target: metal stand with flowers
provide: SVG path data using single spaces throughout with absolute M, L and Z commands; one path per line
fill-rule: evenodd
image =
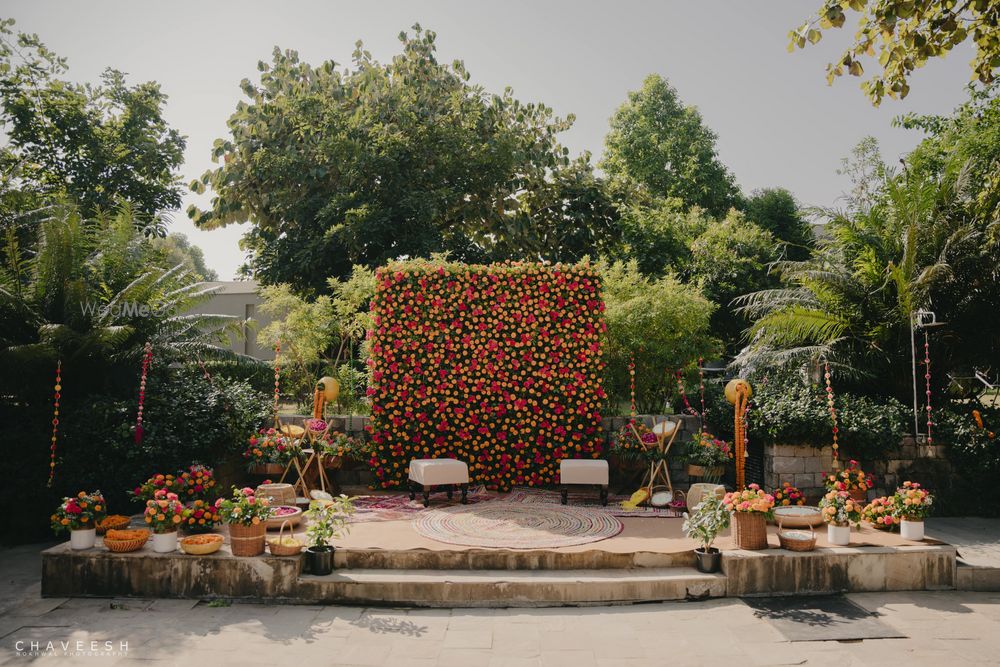
M 246 487 L 241 489 L 234 487 L 231 498 L 219 499 L 216 504 L 219 516 L 228 524 L 229 529 L 231 549 L 234 556 L 257 556 L 264 552 L 267 521 L 273 515 L 269 499 L 255 496 L 253 489 Z
M 100 491 L 88 493 L 81 491 L 75 497 L 65 498 L 61 504 L 51 516 L 51 523 L 53 530 L 57 533 L 69 530 L 71 548 L 77 550 L 92 548 L 96 543 L 96 525 L 106 516 L 106 503 Z
M 831 490 L 824 496 L 819 505 L 824 520 L 827 524 L 828 529 L 827 540 L 831 545 L 840 546 L 847 546 L 850 542 L 850 532 L 851 524 L 859 525 L 861 518 L 862 507 L 859 501 L 855 500 L 847 490 Z
M 699 571 L 707 573 L 718 572 L 721 566 L 721 552 L 712 546 L 719 532 L 730 526 L 731 513 L 721 498 L 714 494 L 708 494 L 690 513 L 684 512 L 683 530 L 688 538 L 698 540 L 702 546 L 694 550 L 696 558 L 696 566 Z
M 160 553 L 169 553 L 177 550 L 177 539 L 178 531 L 184 516 L 185 506 L 180 502 L 177 494 L 159 488 L 154 494 L 154 498 L 147 501 L 144 513 L 144 520 L 153 531 L 152 540 L 153 551 Z
M 311 573 L 320 576 L 332 573 L 335 548 L 331 541 L 348 533 L 350 529 L 348 519 L 354 512 L 353 499 L 342 494 L 330 500 L 313 500 L 305 515 L 309 523 L 307 530 L 308 545 L 306 549 L 308 568 Z
M 906 481 L 898 488 L 893 498 L 893 513 L 900 519 L 900 536 L 907 540 L 920 541 L 924 539 L 924 519 L 930 514 L 934 500 L 932 495 L 918 483 Z
M 774 505 L 774 497 L 766 493 L 756 484 L 750 484 L 746 489 L 727 493 L 722 502 L 728 512 L 733 512 L 733 537 L 737 547 L 741 549 L 754 550 L 768 549 L 766 521 L 771 517 Z

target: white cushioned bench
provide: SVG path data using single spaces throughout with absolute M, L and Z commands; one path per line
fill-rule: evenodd
M 428 506 L 431 487 L 446 486 L 449 500 L 453 497 L 453 492 L 457 485 L 461 490 L 461 502 L 466 505 L 469 479 L 469 469 L 466 463 L 456 459 L 445 458 L 441 459 L 412 459 L 409 466 L 410 499 L 413 500 L 417 491 L 422 491 L 424 507 Z
M 609 469 L 607 460 L 581 459 L 563 459 L 560 463 L 561 502 L 566 505 L 568 501 L 568 485 L 591 485 L 598 486 L 601 504 L 606 507 L 608 500 Z

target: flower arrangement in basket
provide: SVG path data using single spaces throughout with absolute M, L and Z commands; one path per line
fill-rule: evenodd
M 723 499 L 723 504 L 727 510 L 733 513 L 733 536 L 738 548 L 758 550 L 767 548 L 766 521 L 773 515 L 774 497 L 763 491 L 758 484 L 750 484 L 746 489 L 727 493 Z
M 257 497 L 251 487 L 238 488 L 234 486 L 231 498 L 221 498 L 215 503 L 219 515 L 229 526 L 231 545 L 233 554 L 239 556 L 254 556 L 263 553 L 266 530 L 266 522 L 272 515 L 273 511 L 268 498 Z
M 277 432 L 273 427 L 266 429 L 261 429 L 255 434 L 249 438 L 249 447 L 242 453 L 249 469 L 263 466 L 274 465 L 283 468 L 292 458 L 301 455 L 301 448 L 299 441 Z
M 934 500 L 934 496 L 917 482 L 905 481 L 902 486 L 897 489 L 893 497 L 893 514 L 900 519 L 901 536 L 906 539 L 919 540 L 924 539 L 924 519 L 931 513 Z
M 828 540 L 832 545 L 844 546 L 848 545 L 850 540 L 850 524 L 860 524 L 863 505 L 853 497 L 848 490 L 830 490 L 819 503 L 819 506 L 824 520 L 828 525 Z
M 700 432 L 693 435 L 692 439 L 688 446 L 685 456 L 688 463 L 708 468 L 722 466 L 729 462 L 733 457 L 732 449 L 726 441 L 715 437 L 707 432 Z
M 857 499 L 864 499 L 867 491 L 873 487 L 873 481 L 871 476 L 863 471 L 856 460 L 850 460 L 847 468 L 835 473 L 827 474 L 824 484 L 827 491 L 846 491 Z
M 187 505 L 183 513 L 182 526 L 189 532 L 204 532 L 213 530 L 220 521 L 221 517 L 217 509 L 214 504 L 204 500 L 199 499 L 192 502 Z
M 174 475 L 170 474 L 155 474 L 127 493 L 135 500 L 144 504 L 150 500 L 154 499 L 155 493 L 159 490 L 163 490 L 167 492 L 177 492 L 180 487 L 180 483 Z
M 199 464 L 194 464 L 180 474 L 177 478 L 178 485 L 177 494 L 186 502 L 211 499 L 213 495 L 212 491 L 216 485 L 213 468 Z
M 784 482 L 781 488 L 774 491 L 772 494 L 775 500 L 775 504 L 781 506 L 789 506 L 794 505 L 801 506 L 805 505 L 805 496 L 800 490 L 788 482 Z
M 74 497 L 66 497 L 50 517 L 52 529 L 57 533 L 69 531 L 73 548 L 82 549 L 94 546 L 96 539 L 96 526 L 106 515 L 106 503 L 100 491 L 95 491 L 88 493 L 81 491 Z
M 325 456 L 360 461 L 366 461 L 374 451 L 374 447 L 364 439 L 339 432 L 331 432 L 328 436 L 317 443 L 320 450 Z
M 898 526 L 901 521 L 894 511 L 895 505 L 895 496 L 875 498 L 862 509 L 862 519 L 872 525 L 873 527 L 885 530 L 891 530 Z

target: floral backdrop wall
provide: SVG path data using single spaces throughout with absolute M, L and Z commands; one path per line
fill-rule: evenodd
M 384 488 L 405 483 L 410 459 L 453 457 L 469 463 L 471 481 L 505 489 L 515 485 L 540 485 L 558 482 L 559 461 L 564 458 L 597 458 L 603 455 L 600 407 L 605 396 L 602 386 L 603 365 L 601 340 L 605 329 L 600 279 L 590 264 L 550 265 L 511 263 L 488 265 L 459 265 L 430 260 L 393 263 L 379 270 L 372 307 L 373 329 L 369 332 L 372 416 L 369 428 L 375 449 L 370 463 Z

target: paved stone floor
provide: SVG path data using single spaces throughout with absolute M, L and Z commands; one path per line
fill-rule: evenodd
M 694 603 L 672 603 L 614 607 L 477 610 L 407 610 L 236 604 L 227 607 L 189 601 L 156 600 L 41 599 L 38 592 L 39 545 L 0 550 L 0 665 L 193 665 L 197 667 L 224 665 L 386 665 L 537 666 L 656 665 L 885 665 L 904 659 L 908 665 L 1000 664 L 1000 593 L 955 592 L 863 594 L 848 597 L 909 638 L 848 642 L 789 642 L 740 600 L 728 599 Z M 53 642 L 56 655 L 17 655 L 17 642 Z M 60 642 L 70 642 L 70 652 L 78 652 L 76 642 L 83 642 L 80 654 L 63 656 Z M 103 642 L 110 642 L 112 655 L 86 655 L 95 641 L 98 654 L 106 651 Z M 127 653 L 120 650 L 121 641 L 128 642 Z

